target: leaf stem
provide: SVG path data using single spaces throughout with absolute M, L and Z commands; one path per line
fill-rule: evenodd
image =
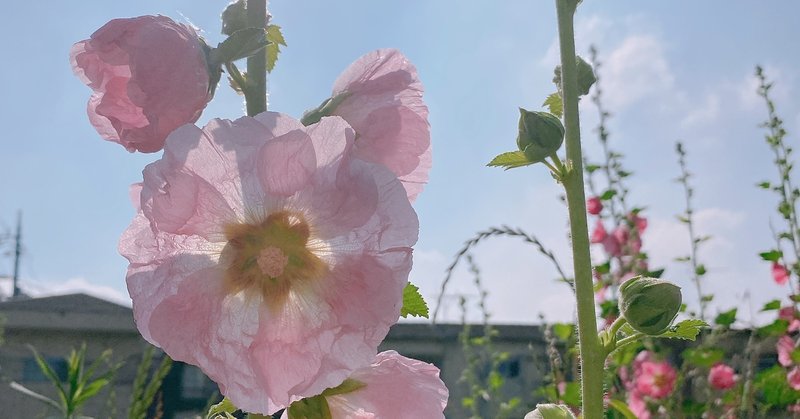
M 577 305 L 578 329 L 581 369 L 582 414 L 585 419 L 599 419 L 603 417 L 603 371 L 605 355 L 598 338 L 591 265 L 583 176 L 578 103 L 577 75 L 573 20 L 577 4 L 577 0 L 556 0 L 561 62 L 565 130 L 566 164 L 568 168 L 561 180 L 565 188 L 569 213 Z
M 252 56 L 247 58 L 247 87 L 246 104 L 248 116 L 254 116 L 267 110 L 267 93 L 266 82 L 267 64 L 266 47 Z M 268 24 L 267 17 L 267 0 L 247 0 L 246 10 L 247 12 L 247 22 L 249 27 L 262 28 L 266 29 Z

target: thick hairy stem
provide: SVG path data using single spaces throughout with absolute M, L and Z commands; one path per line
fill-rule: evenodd
M 583 175 L 578 105 L 577 72 L 574 39 L 573 17 L 577 4 L 577 0 L 556 0 L 560 47 L 565 130 L 565 139 L 568 171 L 562 179 L 565 188 L 569 212 L 577 304 L 578 329 L 581 366 L 582 412 L 585 419 L 599 419 L 603 417 L 603 372 L 605 357 L 598 338 L 592 277 Z
M 266 80 L 267 66 L 266 47 L 260 51 L 247 59 L 247 91 L 248 91 L 246 107 L 248 116 L 253 116 L 258 114 L 267 110 L 267 93 Z M 267 0 L 248 0 L 246 8 L 248 26 L 253 27 L 262 27 L 266 29 L 267 25 Z

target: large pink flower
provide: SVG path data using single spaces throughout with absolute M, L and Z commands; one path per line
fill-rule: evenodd
M 145 167 L 139 212 L 122 237 L 119 250 L 130 262 L 127 279 L 137 325 L 144 338 L 164 349 L 172 358 L 199 366 L 239 408 L 256 413 L 271 413 L 301 398 L 321 393 L 325 389 L 339 384 L 355 370 L 371 363 L 380 343 L 399 316 L 403 291 L 411 265 L 411 246 L 417 241 L 418 221 L 401 184 L 385 167 L 350 157 L 355 133 L 340 117 L 330 117 L 308 127 L 291 118 L 274 112 L 232 121 L 212 119 L 202 130 L 192 125 L 183 126 L 168 137 L 163 158 Z
M 422 418 L 429 419 L 444 418 L 443 412 L 446 406 L 449 393 L 439 376 L 439 369 L 431 364 L 402 356 L 393 350 L 379 353 L 373 363 L 354 372 L 350 377 L 359 387 L 353 391 L 324 396 L 333 419 L 371 419 L 382 418 L 413 419 Z M 289 413 L 284 413 L 283 418 L 293 419 Z
M 143 16 L 134 18 L 112 20 L 91 35 L 89 39 L 75 43 L 70 52 L 70 59 L 74 73 L 95 92 L 88 102 L 88 115 L 92 124 L 103 138 L 123 145 L 129 151 L 154 152 L 162 149 L 166 137 L 179 126 L 197 120 L 209 99 L 209 78 L 205 55 L 198 36 L 193 29 L 163 16 Z
M 337 115 L 343 117 L 358 133 L 354 149 L 356 157 L 385 165 L 400 179 L 407 192 L 409 199 L 413 201 L 422 190 L 427 181 L 431 163 L 430 128 L 428 122 L 428 109 L 422 99 L 423 88 L 414 66 L 399 51 L 392 49 L 380 49 L 362 56 L 349 66 L 335 81 L 331 98 L 320 107 L 306 115 L 303 119 L 313 121 L 321 115 Z
M 776 345 L 776 349 L 778 356 L 778 360 L 781 365 L 786 367 L 794 364 L 792 353 L 795 349 L 795 341 L 790 336 L 784 335 L 778 341 Z
M 657 362 L 648 360 L 641 363 L 637 372 L 635 388 L 639 393 L 656 399 L 661 399 L 666 397 L 673 391 L 677 375 L 676 371 L 668 362 L 664 361 Z

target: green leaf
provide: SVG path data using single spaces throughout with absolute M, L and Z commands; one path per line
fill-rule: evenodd
M 758 183 L 757 186 L 764 189 L 769 189 L 771 186 L 770 182 L 766 181 L 765 181 Z
M 688 320 L 684 320 L 673 326 L 666 332 L 656 337 L 690 340 L 694 341 L 701 330 L 709 326 L 706 322 L 696 319 L 692 319 Z
M 515 151 L 513 152 L 509 152 L 503 153 L 497 156 L 488 163 L 487 166 L 492 167 L 502 167 L 506 170 L 533 164 L 535 162 L 530 162 L 522 151 Z
M 210 52 L 210 58 L 213 64 L 218 65 L 249 57 L 261 51 L 269 42 L 266 29 L 250 27 L 237 30 Z
M 663 274 L 665 270 L 666 269 L 661 268 L 653 271 L 648 271 L 646 274 L 647 277 L 656 278 L 660 278 Z
M 778 250 L 769 250 L 771 251 L 759 253 L 759 255 L 763 260 L 768 261 L 774 262 L 779 261 L 782 256 L 782 251 Z
M 724 350 L 713 348 L 690 348 L 685 350 L 682 354 L 684 361 L 695 366 L 709 368 L 718 362 L 722 361 L 724 357 Z
M 563 116 L 563 101 L 561 95 L 557 92 L 549 95 L 544 102 L 543 106 L 548 108 L 549 112 L 556 116 L 560 118 Z
M 754 383 L 755 388 L 760 394 L 761 398 L 766 404 L 780 408 L 784 408 L 800 399 L 800 392 L 791 388 L 787 380 L 787 374 L 781 365 L 776 365 L 768 369 L 760 372 L 756 376 Z
M 610 190 L 606 190 L 600 197 L 601 200 L 605 201 L 609 200 L 617 194 L 617 191 L 613 189 L 608 189 Z
M 285 39 L 282 34 L 280 26 L 276 25 L 268 25 L 267 30 L 267 38 L 270 43 L 266 48 L 267 56 L 267 71 L 271 72 L 274 68 L 279 56 L 281 46 L 287 46 Z
M 9 384 L 11 388 L 48 405 L 49 406 L 63 413 L 63 407 L 59 403 L 52 399 L 27 388 L 20 384 L 13 381 Z
M 763 337 L 774 336 L 780 336 L 786 333 L 788 329 L 789 325 L 789 321 L 782 319 L 777 319 L 769 324 L 761 327 L 757 329 L 757 334 Z
M 322 393 L 323 396 L 332 396 L 346 394 L 360 389 L 366 386 L 366 384 L 357 380 L 348 378 L 338 386 L 324 390 Z
M 590 174 L 601 168 L 602 166 L 594 164 L 588 164 L 584 166 L 585 171 Z
M 409 316 L 429 318 L 429 310 L 427 305 L 419 291 L 419 288 L 409 282 L 405 287 L 403 291 L 403 303 L 400 315 L 405 318 Z
M 765 304 L 761 310 L 759 311 L 763 312 L 766 311 L 777 310 L 781 308 L 781 301 L 778 299 L 774 299 Z
M 233 413 L 238 409 L 226 396 L 221 402 L 214 405 L 210 408 L 206 415 L 206 419 L 210 419 L 218 415 L 225 413 Z
M 719 313 L 714 320 L 715 324 L 725 327 L 729 327 L 731 325 L 735 322 L 738 309 L 734 308 L 724 312 Z
M 567 382 L 564 391 L 561 395 L 561 399 L 568 405 L 572 406 L 577 407 L 581 406 L 581 391 L 579 382 Z
M 706 274 L 707 272 L 705 266 L 701 264 L 702 265 L 698 265 L 695 270 L 695 274 L 698 276 L 702 276 Z
M 637 417 L 630 409 L 627 404 L 626 404 L 620 400 L 614 399 L 610 399 L 608 403 L 610 407 L 611 407 L 623 415 L 625 419 L 637 419 Z
M 553 333 L 561 340 L 566 341 L 568 340 L 573 336 L 574 332 L 574 325 L 570 323 L 557 323 L 552 326 Z
M 332 417 L 328 403 L 325 397 L 321 395 L 316 396 L 299 400 L 292 403 L 287 410 L 288 416 L 293 419 L 332 419 Z

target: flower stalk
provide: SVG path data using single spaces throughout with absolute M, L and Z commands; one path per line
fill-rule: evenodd
M 262 49 L 254 55 L 247 58 L 247 90 L 246 100 L 247 116 L 254 116 L 267 110 L 267 85 L 266 81 L 267 65 L 266 47 Z M 267 15 L 267 0 L 248 0 L 246 8 L 247 14 L 247 22 L 249 27 L 260 28 L 266 29 L 268 24 Z
M 603 370 L 605 354 L 598 338 L 592 279 L 592 274 L 582 165 L 583 161 L 580 140 L 577 75 L 573 19 L 578 0 L 556 0 L 561 62 L 565 134 L 565 143 L 568 169 L 563 173 L 562 180 L 566 193 L 569 213 L 577 305 L 578 328 L 581 368 L 582 412 L 585 419 L 603 418 Z

